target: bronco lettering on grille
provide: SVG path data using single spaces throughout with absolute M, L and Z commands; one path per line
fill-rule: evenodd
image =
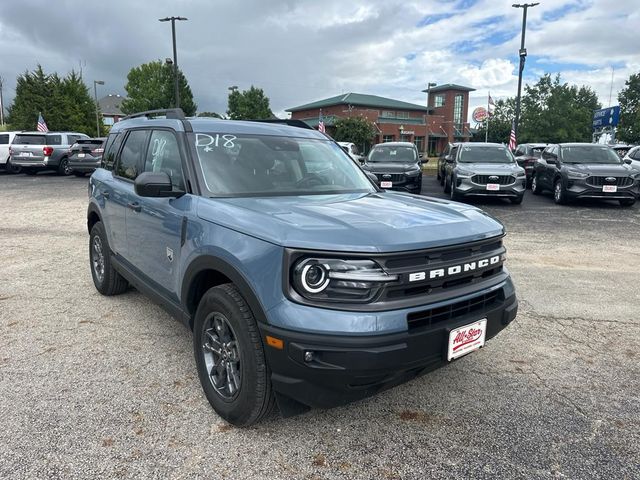
M 428 279 L 443 278 L 463 273 L 470 272 L 488 267 L 499 263 L 501 259 L 501 255 L 497 255 L 472 262 L 450 266 L 445 268 L 440 268 L 428 271 L 418 272 L 409 274 L 409 281 L 412 282 Z

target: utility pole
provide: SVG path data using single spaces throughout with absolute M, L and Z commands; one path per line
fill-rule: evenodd
M 429 153 L 429 116 L 430 118 L 429 109 L 429 97 L 431 88 L 437 86 L 437 83 L 431 82 L 427 82 L 427 89 L 421 92 L 428 94 L 426 96 L 426 100 L 427 114 L 425 120 L 426 125 L 425 134 L 425 144 L 424 151 L 428 159 Z
M 97 137 L 100 137 L 100 128 L 99 109 L 97 95 L 97 85 L 104 85 L 105 82 L 101 80 L 95 80 L 93 81 L 94 85 L 94 94 L 96 113 L 96 121 Z
M 3 92 L 3 86 L 4 78 L 0 76 L 0 125 L 4 126 L 5 123 L 4 118 L 4 113 Z
M 523 10 L 522 30 L 521 37 L 521 44 L 519 52 L 519 64 L 518 87 L 516 102 L 516 107 L 514 123 L 514 130 L 517 140 L 518 136 L 519 120 L 520 115 L 521 95 L 522 77 L 527 53 L 525 47 L 526 21 L 528 8 L 537 6 L 540 3 L 531 3 L 527 4 L 513 4 L 512 7 L 517 8 L 522 8 Z
M 159 19 L 160 22 L 164 22 L 171 21 L 172 31 L 173 53 L 173 60 L 174 82 L 174 100 L 175 108 L 179 108 L 180 106 L 179 81 L 178 78 L 178 71 L 177 52 L 176 43 L 175 22 L 176 20 L 180 21 L 184 21 L 189 20 L 185 17 L 173 16 Z

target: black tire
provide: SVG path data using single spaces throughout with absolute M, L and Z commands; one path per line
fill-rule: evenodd
M 514 198 L 510 198 L 511 203 L 517 205 L 518 205 L 522 204 L 524 196 L 525 195 L 522 195 Z
M 444 192 L 445 194 L 449 194 L 451 192 L 451 188 L 450 177 L 446 176 L 444 180 Z
M 441 186 L 444 186 L 445 180 L 444 176 L 441 172 L 438 178 Z
M 536 195 L 538 195 L 542 193 L 542 188 L 539 183 L 539 180 L 536 173 L 532 176 L 531 185 L 532 193 Z
M 270 379 L 271 373 L 266 361 L 261 336 L 251 310 L 238 290 L 233 284 L 223 284 L 208 290 L 203 296 L 196 311 L 194 323 L 194 352 L 198 374 L 206 397 L 213 408 L 225 421 L 237 426 L 248 426 L 257 422 L 272 411 L 275 404 L 275 400 Z M 226 372 L 233 371 L 234 373 L 221 373 L 221 368 Z M 237 388 L 231 384 L 240 384 Z
M 5 167 L 6 172 L 12 174 L 16 174 L 20 173 L 21 169 L 21 167 L 16 165 L 13 165 L 10 158 L 8 158 Z
M 567 203 L 566 192 L 564 187 L 562 184 L 562 179 L 558 178 L 554 183 L 554 200 L 556 204 L 563 205 Z
M 85 177 L 86 173 L 84 172 L 73 171 L 73 175 L 77 176 L 75 177 L 81 177 L 79 178 Z
M 89 247 L 89 251 L 90 267 L 95 288 L 102 294 L 106 296 L 116 295 L 124 292 L 128 287 L 128 283 L 114 268 L 111 262 L 111 253 L 104 228 L 103 223 L 99 221 L 91 228 Z
M 623 207 L 629 207 L 633 206 L 636 202 L 636 201 L 635 197 L 634 199 L 623 199 L 619 200 L 620 205 Z
M 64 157 L 60 159 L 60 160 L 57 171 L 57 174 L 63 176 L 67 176 L 71 174 L 73 170 L 69 167 L 68 158 Z
M 36 175 L 38 171 L 32 168 L 22 168 L 22 172 L 28 175 Z
M 458 201 L 460 200 L 460 196 L 456 191 L 455 183 L 453 178 L 452 177 L 449 186 L 450 199 L 453 201 Z

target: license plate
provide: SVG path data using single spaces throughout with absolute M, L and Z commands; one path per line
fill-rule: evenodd
M 33 155 L 30 153 L 32 152 L 20 152 L 19 156 L 24 157 Z
M 472 352 L 480 348 L 485 344 L 486 328 L 487 319 L 483 319 L 472 323 L 452 330 L 449 335 L 447 360 L 450 361 Z
M 500 187 L 499 184 L 487 184 L 486 187 L 487 190 L 490 191 L 498 191 Z
M 77 157 L 80 158 L 84 158 L 85 156 L 85 154 L 83 153 L 78 153 Z
M 381 185 L 381 188 L 391 188 L 392 186 L 392 182 L 390 181 L 382 181 L 380 185 Z
M 603 188 L 603 192 L 613 193 L 617 192 L 617 186 L 613 185 L 604 185 Z

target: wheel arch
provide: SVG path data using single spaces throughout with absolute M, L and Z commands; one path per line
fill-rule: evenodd
M 209 255 L 195 258 L 187 268 L 183 277 L 181 293 L 181 302 L 189 319 L 189 326 L 193 329 L 194 316 L 201 298 L 207 290 L 216 286 L 227 283 L 233 283 L 238 289 L 247 303 L 256 321 L 266 323 L 266 315 L 258 298 L 250 284 L 236 268 L 226 261 L 218 257 Z
M 91 233 L 91 230 L 98 221 L 102 221 L 101 216 L 99 212 L 98 207 L 92 203 L 88 206 L 87 217 L 87 223 L 88 233 Z

